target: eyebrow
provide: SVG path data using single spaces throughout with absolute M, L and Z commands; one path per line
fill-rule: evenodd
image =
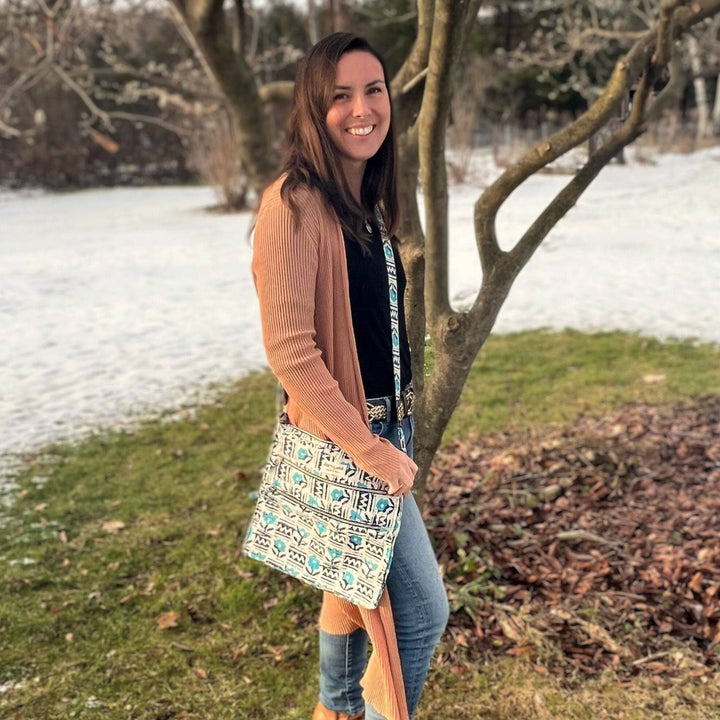
M 379 84 L 385 84 L 383 79 L 379 79 L 370 82 L 365 85 L 366 88 L 372 86 Z M 337 90 L 348 90 L 353 88 L 348 86 L 336 85 L 335 88 Z

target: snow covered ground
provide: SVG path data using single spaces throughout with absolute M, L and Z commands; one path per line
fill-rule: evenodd
M 105 189 L 60 195 L 7 193 L 0 195 L 0 483 L 18 454 L 53 440 L 76 437 L 98 427 L 123 425 L 149 412 L 195 402 L 211 384 L 226 382 L 264 364 L 256 299 L 250 273 L 249 215 L 215 215 L 204 211 L 215 199 L 208 188 Z M 690 155 L 661 157 L 656 165 L 609 166 L 551 234 L 519 278 L 498 319 L 496 333 L 535 328 L 624 329 L 661 337 L 693 338 L 720 343 L 720 147 Z M 451 292 L 456 306 L 467 303 L 480 284 L 480 269 L 473 238 L 472 215 L 479 188 L 466 185 L 453 188 L 451 199 Z M 498 221 L 500 244 L 509 248 L 545 204 L 568 180 L 569 176 L 545 175 L 532 178 L 502 208 Z

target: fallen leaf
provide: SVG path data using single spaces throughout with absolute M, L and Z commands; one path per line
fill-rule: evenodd
M 507 650 L 505 654 L 513 656 L 519 655 L 528 654 L 532 653 L 534 649 L 533 646 L 527 645 L 526 646 L 514 647 Z
M 114 534 L 125 528 L 125 523 L 122 521 L 109 521 L 104 523 L 101 527 L 101 529 L 109 534 Z
M 74 637 L 73 633 L 68 633 L 65 635 L 65 639 L 67 643 L 73 643 L 74 641 Z
M 272 655 L 275 661 L 276 662 L 280 662 L 283 660 L 288 647 L 287 645 L 277 646 L 268 645 L 267 649 Z
M 698 594 L 701 594 L 702 588 L 703 572 L 697 572 L 692 578 L 688 585 L 689 588 Z
M 66 532 L 63 530 L 58 533 L 58 538 L 61 543 L 66 544 L 67 544 L 68 540 Z
M 169 611 L 162 614 L 155 619 L 155 622 L 158 628 L 162 630 L 178 626 L 179 613 L 173 611 Z
M 194 671 L 195 675 L 199 678 L 204 680 L 207 679 L 207 673 L 204 669 L 200 668 L 195 668 Z
M 89 128 L 89 134 L 92 140 L 110 154 L 116 154 L 119 150 L 119 144 L 109 137 L 109 136 L 98 131 L 93 128 Z
M 241 657 L 245 656 L 249 650 L 249 646 L 246 642 L 245 644 L 237 648 L 233 651 L 233 655 L 232 657 L 234 663 Z
M 665 374 L 647 374 L 643 376 L 643 382 L 647 384 L 658 384 L 663 382 L 667 379 Z
M 635 404 L 533 434 L 506 431 L 454 441 L 439 449 L 428 479 L 424 512 L 453 608 L 448 627 L 457 647 L 468 643 L 470 653 L 524 654 L 530 646 L 551 660 L 538 672 L 599 674 L 612 667 L 621 680 L 631 671 L 667 680 L 683 669 L 679 660 L 663 660 L 669 643 L 687 644 L 690 639 L 703 640 L 697 660 L 712 672 L 717 666 L 717 645 L 720 641 L 720 539 L 716 531 L 720 500 L 720 395 L 665 405 Z M 453 651 L 442 660 L 449 668 L 463 663 Z M 633 658 L 644 658 L 643 665 L 633 665 Z M 552 499 L 556 487 L 563 490 Z

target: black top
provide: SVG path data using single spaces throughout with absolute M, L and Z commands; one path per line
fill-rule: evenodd
M 345 237 L 345 245 L 353 326 L 363 384 L 366 398 L 394 396 L 394 376 L 393 372 L 389 293 L 386 262 L 379 229 L 375 228 L 369 250 L 364 250 L 357 241 Z M 393 247 L 397 274 L 400 341 L 401 387 L 405 387 L 411 378 L 410 351 L 406 329 L 403 298 L 406 285 L 406 278 L 399 254 Z

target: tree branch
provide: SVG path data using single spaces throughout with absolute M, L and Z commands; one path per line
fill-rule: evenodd
M 669 62 L 671 55 L 671 49 L 673 38 L 673 21 L 675 12 L 680 4 L 683 4 L 684 0 L 663 0 L 661 7 L 657 33 L 658 41 L 656 49 L 652 59 L 652 63 L 665 65 Z
M 170 131 L 180 137 L 185 137 L 191 134 L 189 130 L 158 117 L 125 112 L 123 111 L 112 111 L 105 114 L 110 119 L 115 119 L 124 120 L 132 122 L 144 123 L 158 126 Z
M 466 16 L 463 22 L 463 27 L 462 38 L 460 44 L 460 53 L 463 53 L 470 35 L 475 24 L 476 19 L 484 0 L 471 0 L 468 2 Z
M 497 241 L 495 223 L 498 210 L 513 191 L 529 177 L 554 160 L 585 141 L 617 114 L 625 95 L 636 80 L 645 72 L 657 46 L 660 31 L 670 34 L 673 39 L 690 26 L 720 11 L 720 0 L 696 0 L 691 7 L 677 7 L 674 13 L 674 21 L 670 24 L 671 30 L 667 31 L 668 21 L 662 23 L 644 34 L 618 63 L 604 92 L 591 108 L 573 123 L 533 148 L 486 190 L 475 205 L 475 228 L 479 254 L 484 275 L 491 273 L 502 254 Z M 534 242 L 526 235 L 513 251 L 516 259 L 525 263 L 541 240 Z
M 0 134 L 3 134 L 8 137 L 20 137 L 25 133 L 11 126 L 0 120 Z
M 427 77 L 418 122 L 419 156 L 422 169 L 421 178 L 425 207 L 426 264 L 425 275 L 425 290 L 427 318 L 432 333 L 439 317 L 449 315 L 451 310 L 448 287 L 448 201 L 445 159 L 445 141 L 452 89 L 452 82 L 463 30 L 463 20 L 468 7 L 467 0 L 437 0 L 435 12 Z
M 89 75 L 98 79 L 108 79 L 123 82 L 134 80 L 145 83 L 149 86 L 177 93 L 187 98 L 215 102 L 224 102 L 224 95 L 218 91 L 212 89 L 200 90 L 189 88 L 172 81 L 153 75 L 129 68 L 119 69 L 109 67 L 105 68 L 81 68 L 68 71 L 67 75 L 75 79 Z
M 646 31 L 616 31 L 599 28 L 587 28 L 580 33 L 579 38 L 580 40 L 591 37 L 597 37 L 606 39 L 627 40 L 635 41 L 643 37 Z
M 425 312 L 425 240 L 418 209 L 417 194 L 419 167 L 418 148 L 417 115 L 422 99 L 423 82 L 426 75 L 434 12 L 434 0 L 416 0 L 418 22 L 415 42 L 403 65 L 391 83 L 394 101 L 393 114 L 393 123 L 397 137 L 399 162 L 398 189 L 401 212 L 398 235 L 401 240 L 400 251 L 407 278 L 405 297 L 405 310 L 409 343 L 411 348 L 412 377 L 419 398 L 416 410 L 419 415 L 422 411 L 424 378 L 426 317 Z
M 395 117 L 394 122 L 397 134 L 401 136 L 414 121 L 421 101 L 421 96 L 418 85 L 423 78 L 418 76 L 426 70 L 430 48 L 434 10 L 434 0 L 417 0 L 418 29 L 416 39 L 411 50 L 402 66 L 391 82 L 391 88 L 395 103 Z M 404 89 L 409 84 L 408 90 Z
M 265 121 L 264 108 L 255 79 L 244 57 L 234 52 L 226 23 L 222 0 L 172 0 L 197 43 L 215 79 L 228 100 L 240 151 L 240 161 L 247 174 L 251 186 L 258 198 L 278 171 L 278 159 L 272 149 L 268 125 Z
M 654 100 L 648 112 L 647 116 L 648 122 L 652 122 L 660 118 L 666 110 L 672 106 L 677 107 L 687 82 L 687 77 L 684 68 L 679 48 L 673 43 L 669 65 L 670 78 L 668 83 L 657 96 Z
M 260 99 L 266 103 L 276 101 L 291 100 L 294 90 L 294 82 L 290 81 L 275 81 L 267 83 L 259 88 Z
M 242 57 L 246 57 L 245 40 L 246 20 L 246 16 L 244 4 L 244 0 L 235 0 L 236 19 L 235 36 L 236 40 L 233 45 L 233 48 L 236 53 Z
M 113 127 L 108 113 L 100 108 L 96 104 L 79 84 L 74 81 L 59 65 L 53 65 L 53 70 L 64 83 L 72 89 L 93 114 L 95 117 L 99 118 L 108 129 L 112 131 Z
M 419 83 L 423 81 L 427 75 L 428 71 L 428 67 L 426 67 L 422 70 L 404 85 L 401 89 L 401 94 L 403 95 L 409 92 L 416 87 Z

